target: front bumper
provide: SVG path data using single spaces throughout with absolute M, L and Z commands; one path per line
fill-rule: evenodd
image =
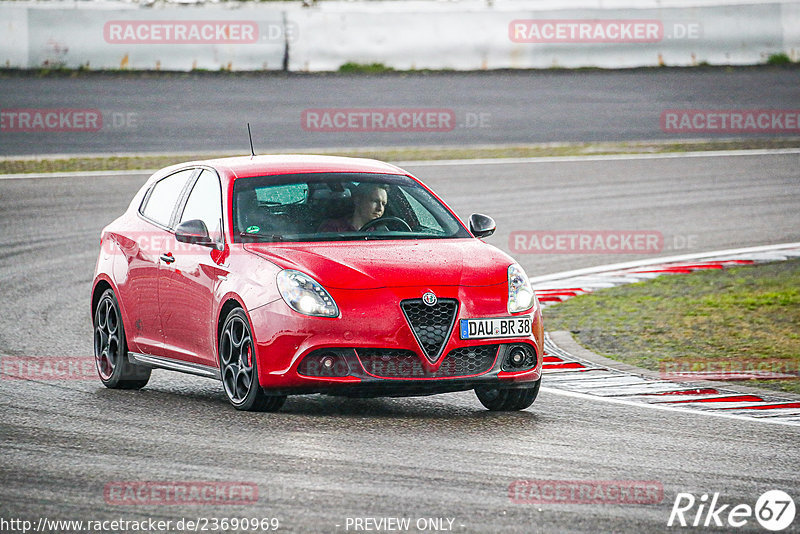
M 440 298 L 457 299 L 459 304 L 453 328 L 447 338 L 441 357 L 433 363 L 426 358 L 400 308 L 401 301 L 420 297 L 421 288 L 385 288 L 355 291 L 330 291 L 342 311 L 339 318 L 305 317 L 293 311 L 280 300 L 249 312 L 255 340 L 259 383 L 270 395 L 320 393 L 363 397 L 424 395 L 473 389 L 482 386 L 527 388 L 541 377 L 543 331 L 539 307 L 520 315 L 531 315 L 533 336 L 515 338 L 462 340 L 457 327 L 459 319 L 505 315 L 506 284 L 482 287 L 430 287 Z M 321 352 L 335 355 L 346 363 L 346 372 L 336 376 L 316 376 L 300 366 L 306 357 Z M 508 351 L 515 346 L 528 346 L 534 361 L 522 370 L 510 370 L 505 362 Z M 484 354 L 482 362 L 463 363 L 463 359 L 473 360 L 477 352 Z M 494 347 L 490 362 L 486 357 L 487 347 Z M 463 357 L 457 362 L 450 356 L 457 353 Z
M 468 390 L 481 386 L 499 386 L 509 388 L 528 387 L 541 377 L 541 357 L 532 343 L 513 343 L 491 344 L 457 348 L 444 356 L 438 371 L 431 373 L 424 370 L 421 364 L 423 358 L 413 351 L 392 349 L 336 348 L 317 349 L 303 358 L 296 371 L 299 377 L 310 382 L 307 386 L 269 391 L 276 394 L 322 393 L 358 397 L 399 396 L 425 395 Z M 508 355 L 511 348 L 526 346 L 532 355 L 532 363 L 523 370 L 517 371 L 508 369 Z M 330 372 L 344 376 L 318 376 L 326 373 L 315 365 L 318 356 L 323 357 L 337 357 L 337 363 Z

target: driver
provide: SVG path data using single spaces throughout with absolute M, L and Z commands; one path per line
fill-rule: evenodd
M 358 232 L 366 223 L 383 216 L 388 197 L 387 186 L 380 184 L 363 182 L 354 188 L 352 198 L 353 196 L 354 209 L 351 215 L 336 219 L 330 219 L 321 223 L 318 232 Z

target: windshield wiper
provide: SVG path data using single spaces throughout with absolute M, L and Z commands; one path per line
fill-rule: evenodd
M 345 236 L 345 239 L 360 240 L 402 240 L 426 238 L 433 237 L 438 237 L 427 234 L 415 233 L 397 232 L 389 233 L 365 232 L 364 235 Z
M 251 233 L 245 232 L 240 232 L 240 237 L 245 238 L 254 238 L 265 239 L 273 241 L 282 241 L 284 240 L 283 236 L 276 234 Z

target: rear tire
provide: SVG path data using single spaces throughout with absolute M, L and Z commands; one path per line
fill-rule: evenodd
M 237 410 L 267 412 L 274 412 L 280 410 L 286 400 L 286 396 L 271 396 L 265 394 L 258 381 L 257 361 L 253 344 L 251 330 L 247 316 L 241 308 L 235 308 L 230 312 L 225 320 L 219 342 L 219 350 L 220 372 L 225 392 L 229 401 Z
M 531 406 L 537 397 L 541 383 L 541 378 L 534 383 L 533 387 L 516 389 L 506 388 L 480 387 L 475 389 L 476 396 L 483 406 L 492 411 L 516 411 L 523 410 Z
M 151 368 L 134 364 L 129 361 L 125 334 L 118 303 L 113 290 L 107 289 L 102 295 L 95 310 L 94 319 L 94 349 L 96 366 L 100 379 L 107 388 L 116 389 L 140 389 L 148 383 L 151 375 Z

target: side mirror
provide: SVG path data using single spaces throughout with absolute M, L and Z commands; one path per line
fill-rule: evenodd
M 496 229 L 496 223 L 492 218 L 483 214 L 475 213 L 470 216 L 469 225 L 471 233 L 476 237 L 487 237 L 493 234 Z
M 175 236 L 177 241 L 185 243 L 190 243 L 203 246 L 216 247 L 216 243 L 210 238 L 207 228 L 203 221 L 198 219 L 183 221 L 177 227 L 175 231 Z

